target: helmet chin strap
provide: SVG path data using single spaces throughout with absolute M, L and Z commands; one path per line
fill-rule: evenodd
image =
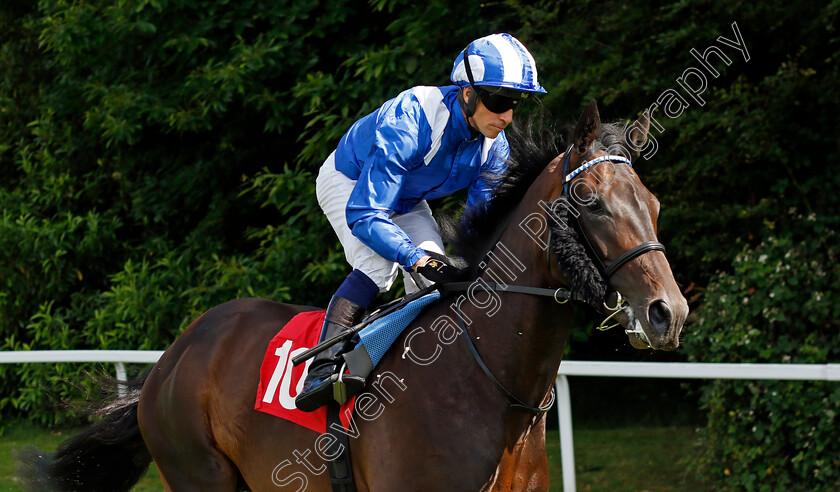
M 475 139 L 480 135 L 481 135 L 477 128 L 473 125 L 474 119 L 473 117 L 474 113 L 475 105 L 477 101 L 477 95 L 474 88 L 472 89 L 470 97 L 471 100 L 475 98 L 475 100 L 469 102 L 465 99 L 464 94 L 465 87 L 461 87 L 458 92 L 458 100 L 463 112 L 471 134 L 471 139 Z
M 477 137 L 478 131 L 470 122 L 470 118 L 473 117 L 478 100 L 478 95 L 475 87 L 475 83 L 469 60 L 469 52 L 473 43 L 471 43 L 465 48 L 463 58 L 464 66 L 471 90 L 469 100 L 466 100 L 464 96 L 465 86 L 460 89 L 458 94 L 459 102 L 464 113 L 469 127 L 474 138 Z

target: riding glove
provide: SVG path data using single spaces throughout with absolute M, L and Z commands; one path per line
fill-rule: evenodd
M 442 284 L 454 282 L 460 280 L 460 273 L 459 269 L 447 263 L 448 260 L 445 256 L 436 254 L 428 260 L 426 264 L 415 268 L 415 271 L 427 279 L 433 282 Z

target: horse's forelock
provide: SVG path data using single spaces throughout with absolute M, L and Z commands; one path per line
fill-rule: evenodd
M 603 151 L 613 154 L 621 155 L 631 160 L 635 152 L 628 143 L 625 134 L 627 123 L 618 121 L 611 123 L 602 123 L 599 134 L 592 143 L 579 163 L 579 165 L 593 158 L 596 152 Z M 562 127 L 560 131 L 563 144 L 563 152 L 568 146 L 566 142 L 570 141 L 574 129 L 574 125 L 567 125 Z

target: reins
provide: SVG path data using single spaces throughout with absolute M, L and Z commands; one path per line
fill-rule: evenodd
M 519 293 L 553 298 L 559 304 L 564 304 L 571 300 L 579 301 L 570 290 L 562 288 L 554 289 L 496 283 L 483 281 L 479 284 L 474 282 L 458 282 L 448 283 L 440 286 L 441 294 L 460 292 L 464 292 L 470 289 L 475 284 L 485 290 L 501 292 Z M 492 373 L 478 352 L 465 326 L 460 307 L 456 302 L 453 306 L 458 316 L 459 326 L 470 351 L 476 361 L 484 373 L 505 396 L 511 401 L 510 406 L 515 409 L 543 415 L 550 409 L 556 398 L 553 386 L 550 391 L 549 401 L 541 406 L 531 406 L 521 400 L 508 390 Z
M 485 290 L 500 292 L 506 292 L 527 294 L 554 298 L 560 304 L 564 304 L 570 300 L 583 301 L 583 299 L 578 298 L 568 289 L 560 288 L 556 289 L 504 284 L 502 283 L 482 281 L 479 285 Z M 469 282 L 463 282 L 445 283 L 441 289 L 442 293 L 459 292 L 466 292 L 470 286 L 476 283 L 475 281 Z
M 552 297 L 558 304 L 564 304 L 571 300 L 578 302 L 586 301 L 569 289 L 562 288 L 554 289 L 482 281 L 479 285 L 474 282 L 452 282 L 438 287 L 442 294 L 467 291 L 475 284 L 488 291 L 516 293 L 548 297 Z M 574 220 L 571 221 L 587 254 L 596 266 L 606 282 L 621 267 L 637 257 L 651 251 L 665 251 L 664 245 L 657 241 L 647 241 L 623 253 L 607 266 L 595 251 L 584 231 L 577 216 L 573 214 Z M 484 373 L 509 400 L 512 408 L 538 414 L 543 414 L 548 411 L 555 401 L 555 392 L 552 386 L 548 403 L 537 407 L 529 405 L 511 393 L 492 373 L 478 352 L 464 324 L 459 305 L 455 303 L 454 308 L 459 319 L 459 327 L 465 335 L 465 340 L 472 355 Z M 562 166 L 563 180 L 562 197 L 569 198 L 571 182 L 574 178 L 597 164 L 607 161 L 622 162 L 632 166 L 631 161 L 623 156 L 613 155 L 605 155 L 586 162 L 573 171 L 569 171 L 572 146 L 565 153 Z M 597 329 L 605 330 L 619 326 L 620 323 L 608 324 L 616 315 L 626 308 L 626 301 L 617 290 L 617 299 L 615 305 L 611 307 L 604 302 L 603 307 L 611 313 Z M 647 342 L 647 336 L 642 329 L 626 329 L 626 333 L 635 333 Z M 546 252 L 546 261 L 550 266 L 551 238 L 551 228 L 549 227 L 548 246 Z
M 492 373 L 478 353 L 476 348 L 464 324 L 463 317 L 460 311 L 460 307 L 456 305 L 455 309 L 458 316 L 459 326 L 464 335 L 469 349 L 475 359 L 485 374 L 495 385 L 511 402 L 510 406 L 515 409 L 522 410 L 538 414 L 543 414 L 551 409 L 556 397 L 553 385 L 550 391 L 549 401 L 544 405 L 537 407 L 532 406 L 525 403 L 510 392 Z
M 558 304 L 566 304 L 569 300 L 589 303 L 580 295 L 563 287 L 555 289 L 507 284 L 483 281 L 455 282 L 439 285 L 432 285 L 412 295 L 406 297 L 403 301 L 415 299 L 434 290 L 440 290 L 442 294 L 467 291 L 474 285 L 490 291 L 526 294 L 553 298 Z M 572 223 L 586 252 L 606 281 L 621 267 L 636 257 L 651 251 L 665 251 L 665 247 L 657 241 L 647 241 L 627 251 L 606 266 L 597 254 L 584 233 L 578 218 L 573 214 L 574 219 Z M 510 392 L 492 373 L 479 354 L 465 327 L 459 306 L 455 304 L 454 308 L 459 316 L 459 324 L 471 353 L 484 373 L 511 402 L 510 407 L 539 414 L 543 414 L 549 410 L 555 400 L 554 387 L 551 388 L 549 402 L 540 406 L 532 406 L 525 403 Z M 399 309 L 406 302 L 395 302 L 384 306 L 362 322 L 332 339 L 326 340 L 292 359 L 296 366 L 317 353 L 352 336 L 373 320 Z M 607 155 L 588 161 L 569 173 L 571 148 L 566 151 L 563 161 L 563 187 L 561 196 L 568 197 L 570 184 L 573 179 L 596 164 L 606 161 L 622 162 L 632 165 L 630 161 L 623 156 Z M 627 308 L 625 299 L 616 290 L 617 298 L 615 305 L 611 307 L 604 302 L 602 307 L 611 313 L 597 329 L 605 330 L 618 326 L 619 322 L 607 326 L 616 315 Z M 644 331 L 639 326 L 632 329 L 626 329 L 625 333 L 634 333 L 650 344 Z M 548 245 L 546 254 L 547 262 L 550 264 L 551 227 L 549 227 Z

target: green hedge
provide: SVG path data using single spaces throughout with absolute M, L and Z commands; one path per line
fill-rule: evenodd
M 400 90 L 417 82 L 446 84 L 448 64 L 466 40 L 495 27 L 491 21 L 460 27 L 470 5 L 449 5 L 445 2 L 373 2 L 292 0 L 287 2 L 192 0 L 122 2 L 45 0 L 0 5 L 0 252 L 0 350 L 57 349 L 163 349 L 200 313 L 231 298 L 257 296 L 302 304 L 323 304 L 348 268 L 335 237 L 314 199 L 314 172 L 352 122 Z M 89 365 L 0 365 L 0 416 L 3 420 L 24 417 L 50 423 L 73 414 L 55 403 L 87 392 L 67 382 L 85 379 Z
M 374 0 L 366 3 L 347 0 L 224 1 L 210 0 L 44 0 L 0 3 L 0 293 L 0 349 L 164 349 L 197 314 L 229 298 L 254 295 L 304 304 L 323 304 L 347 270 L 341 250 L 314 200 L 313 177 L 348 125 L 409 85 L 447 85 L 452 58 L 471 40 L 491 32 L 511 31 L 533 51 L 549 94 L 541 100 L 548 117 L 563 122 L 576 120 L 588 98 L 597 98 L 604 120 L 636 117 L 667 90 L 681 91 L 676 79 L 699 63 L 690 53 L 717 44 L 733 63 L 717 63 L 720 77 L 709 77 L 703 105 L 693 103 L 676 119 L 654 113 L 663 128 L 652 133 L 660 147 L 652 160 L 638 159 L 633 166 L 662 203 L 659 231 L 678 281 L 687 288 L 694 314 L 688 325 L 684 357 L 700 360 L 836 361 L 836 273 L 829 231 L 838 229 L 838 176 L 831 164 L 840 158 L 836 130 L 840 125 L 838 3 L 747 2 L 586 3 Z M 701 473 L 734 489 L 764 482 L 794 488 L 802 484 L 831 488 L 834 462 L 817 463 L 819 445 L 829 458 L 833 443 L 815 418 L 837 410 L 833 387 L 813 384 L 713 383 L 703 395 L 710 419 Z M 85 366 L 19 365 L 0 367 L 0 417 L 4 423 L 25 417 L 49 423 L 72 415 L 54 405 L 58 399 L 79 397 L 85 392 L 59 380 L 86 381 Z M 591 334 L 581 329 L 573 333 L 572 351 L 595 353 Z M 737 23 L 751 59 L 719 42 L 734 38 L 732 23 Z M 785 278 L 761 269 L 782 262 Z M 770 281 L 790 287 L 769 297 Z M 433 205 L 456 211 L 457 199 Z M 763 469 L 757 449 L 771 457 Z M 802 211 L 804 219 L 789 217 L 790 208 Z M 825 280 L 811 275 L 822 268 Z
M 831 300 L 840 294 L 840 250 L 837 232 L 828 228 L 815 214 L 801 215 L 794 212 L 777 223 L 758 246 L 745 248 L 733 261 L 732 271 L 715 276 L 704 295 L 705 300 L 685 340 L 690 360 L 708 362 L 807 363 L 823 364 L 840 360 L 840 303 Z M 748 381 L 725 381 L 721 380 L 704 387 L 702 400 L 708 416 L 708 424 L 703 430 L 703 437 L 708 446 L 696 468 L 703 477 L 730 490 L 764 491 L 779 490 L 838 490 L 840 486 L 840 443 L 837 439 L 837 418 L 840 413 L 840 386 L 835 382 Z

